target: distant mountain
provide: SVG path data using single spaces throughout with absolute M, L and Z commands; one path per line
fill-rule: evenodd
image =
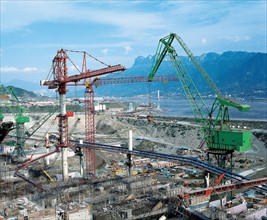
M 34 93 L 30 91 L 29 91 L 19 88 L 12 86 L 8 86 L 6 87 L 11 87 L 17 97 L 30 98 L 36 98 L 39 96 Z
M 28 90 L 34 92 L 36 90 L 40 90 L 40 85 L 36 83 L 31 82 L 22 80 L 20 79 L 17 79 L 7 82 L 4 83 L 5 86 L 11 86 L 18 87 L 22 89 Z
M 196 57 L 196 58 L 209 75 L 221 92 L 226 95 L 228 94 L 235 95 L 239 97 L 248 97 L 267 98 L 267 54 L 263 53 L 235 52 L 231 52 L 229 51 L 222 54 L 212 53 L 205 54 Z M 143 94 L 147 94 L 149 90 L 147 83 L 134 83 L 136 84 L 112 85 L 105 85 L 94 90 L 96 95 L 115 96 L 133 96 Z M 125 72 L 112 74 L 106 77 L 117 78 L 127 76 L 148 76 L 150 70 L 153 63 L 154 58 L 153 56 L 143 57 L 139 56 L 136 59 L 132 67 Z M 180 56 L 181 60 L 198 89 L 204 95 L 213 94 L 210 88 L 188 57 Z M 152 91 L 159 90 L 164 91 L 169 94 L 177 94 L 182 92 L 181 85 L 177 82 L 170 82 L 168 83 L 153 83 L 150 89 Z M 166 56 L 159 69 L 156 75 L 167 75 L 176 74 L 175 70 L 170 59 Z
M 222 54 L 213 53 L 209 53 L 198 56 L 196 58 L 222 93 L 225 95 L 230 95 L 242 98 L 267 98 L 267 53 L 235 52 L 229 51 Z M 105 85 L 95 88 L 94 86 L 95 96 L 115 96 L 119 97 L 143 95 L 154 92 L 159 89 L 164 96 L 182 94 L 183 92 L 179 82 L 171 82 L 165 83 L 159 82 L 157 83 L 139 83 L 123 84 Z M 118 78 L 134 76 L 148 76 L 155 57 L 151 55 L 147 57 L 140 56 L 136 58 L 132 67 L 125 71 L 107 75 L 108 78 Z M 188 57 L 184 56 L 180 56 L 181 61 L 187 70 L 198 89 L 203 96 L 211 94 L 214 94 L 203 78 Z M 31 91 L 37 94 L 40 94 L 48 96 L 54 96 L 55 92 L 39 85 L 21 80 L 14 80 L 4 84 L 6 85 L 10 85 Z M 176 75 L 175 69 L 173 67 L 171 60 L 166 56 L 155 76 L 164 75 Z M 69 87 L 68 97 L 84 97 L 84 88 L 80 87 L 74 88 Z
M 17 79 L 7 82 L 4 82 L 3 85 L 6 86 L 12 86 L 23 89 L 29 91 L 30 91 L 36 94 L 37 95 L 51 96 L 55 94 L 53 92 L 48 90 L 45 86 L 42 86 L 38 83 L 31 82 L 23 80 Z

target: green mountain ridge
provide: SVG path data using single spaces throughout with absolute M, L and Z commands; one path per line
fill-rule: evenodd
M 34 93 L 35 92 L 30 91 L 20 88 L 12 86 L 5 86 L 12 89 L 17 97 L 29 99 L 30 98 L 36 98 L 40 96 Z
M 210 53 L 195 57 L 207 72 L 212 80 L 223 94 L 229 94 L 241 97 L 252 97 L 256 95 L 260 97 L 266 97 L 267 91 L 267 54 L 263 53 L 237 52 L 228 51 L 222 54 Z M 116 95 L 124 96 L 144 94 L 148 93 L 148 85 L 144 85 L 140 83 L 135 83 L 137 84 L 103 86 L 96 89 L 95 92 L 98 95 Z M 148 76 L 154 58 L 153 56 L 143 57 L 140 56 L 136 58 L 133 66 L 125 72 L 112 74 L 110 77 L 115 78 L 125 76 Z M 179 56 L 199 91 L 205 95 L 213 94 L 208 85 L 188 57 Z M 162 83 L 156 83 L 149 89 L 152 91 L 160 90 L 170 94 L 174 94 L 183 93 L 180 84 L 177 82 L 170 82 L 166 84 Z M 160 67 L 156 75 L 177 75 L 169 58 L 165 58 Z
M 264 53 L 233 51 L 229 51 L 222 54 L 212 52 L 195 57 L 207 72 L 212 80 L 223 94 L 239 97 L 254 98 L 267 98 L 267 54 Z M 167 96 L 170 95 L 184 94 L 179 82 L 160 83 L 144 83 L 118 84 L 110 85 L 105 85 L 95 88 L 94 86 L 95 96 L 112 96 L 121 97 L 143 95 L 159 90 Z M 140 56 L 136 58 L 132 67 L 125 71 L 111 74 L 108 75 L 107 78 L 118 78 L 136 76 L 148 76 L 155 56 L 151 56 L 144 57 Z M 214 95 L 208 85 L 188 57 L 184 56 L 179 56 L 198 89 L 204 96 L 212 94 Z M 39 97 L 32 92 L 25 91 L 29 88 L 27 82 L 18 79 L 15 84 L 17 96 Z M 162 63 L 156 75 L 177 75 L 170 60 L 167 56 Z M 84 90 L 78 87 L 76 92 L 74 88 L 69 88 L 68 97 L 84 97 Z M 30 86 L 34 92 L 38 91 L 37 83 L 35 88 L 33 85 Z M 47 88 L 43 86 L 39 86 L 41 91 Z

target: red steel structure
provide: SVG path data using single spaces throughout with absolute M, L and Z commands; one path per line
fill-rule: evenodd
M 71 83 L 75 83 L 75 84 L 81 80 L 89 79 L 91 82 L 91 78 L 116 72 L 126 70 L 126 68 L 120 64 L 112 66 L 105 64 L 107 67 L 100 69 L 91 71 L 86 68 L 86 57 L 87 55 L 102 63 L 104 63 L 93 57 L 85 52 L 77 51 L 73 51 L 62 49 L 56 52 L 57 53 L 53 60 L 52 70 L 53 80 L 46 81 L 42 82 L 42 85 L 46 85 L 50 89 L 57 89 L 59 95 L 60 103 L 59 126 L 59 140 L 58 147 L 63 148 L 68 147 L 68 118 L 66 112 L 65 100 L 67 91 L 66 87 Z M 86 88 L 85 97 L 85 115 L 86 141 L 94 143 L 95 141 L 95 135 L 94 108 L 94 93 L 92 87 L 89 82 L 89 84 Z M 86 166 L 86 176 L 88 177 L 90 173 L 95 176 L 96 170 L 96 161 L 95 150 L 85 150 Z M 83 53 L 82 70 L 80 71 L 79 69 L 69 57 L 66 52 L 72 52 Z M 68 70 L 67 63 L 69 61 L 80 74 L 68 76 Z M 64 175 L 64 167 L 63 169 L 63 177 Z
M 204 189 L 201 189 L 189 192 L 186 196 L 187 198 L 194 197 L 203 196 L 207 196 L 213 194 L 218 194 L 231 191 L 234 190 L 248 188 L 252 187 L 257 186 L 263 185 L 267 183 L 267 177 L 263 178 L 252 180 L 245 181 L 232 184 L 222 185 L 208 188 Z
M 84 100 L 85 108 L 85 123 L 86 141 L 87 141 L 91 143 L 95 143 L 95 136 L 96 132 L 95 121 L 95 117 L 94 98 L 94 91 L 92 87 L 92 84 L 88 84 L 86 87 Z M 83 150 L 85 151 L 85 157 L 86 161 L 90 161 L 90 163 L 86 163 L 86 170 L 89 170 L 89 175 L 91 175 L 95 176 L 96 174 L 96 154 L 95 149 L 91 149 L 87 148 Z

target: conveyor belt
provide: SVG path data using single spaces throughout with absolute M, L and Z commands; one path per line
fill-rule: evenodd
M 251 180 L 250 179 L 239 174 L 223 168 L 217 166 L 197 159 L 198 158 L 183 156 L 171 155 L 167 154 L 151 152 L 151 151 L 136 150 L 130 151 L 126 148 L 119 147 L 110 145 L 96 143 L 84 142 L 83 142 L 82 146 L 78 141 L 72 140 L 68 140 L 71 142 L 79 144 L 81 147 L 85 148 L 89 147 L 90 148 L 95 148 L 96 150 L 100 150 L 125 153 L 125 154 L 130 153 L 133 155 L 158 159 L 172 161 L 177 162 L 177 161 L 186 163 L 202 169 L 205 169 L 212 173 L 219 174 L 217 175 L 225 174 L 225 177 L 228 179 L 240 182 L 246 180 Z M 260 191 L 266 193 L 267 191 L 267 184 L 263 184 L 265 185 L 253 187 L 258 191 Z

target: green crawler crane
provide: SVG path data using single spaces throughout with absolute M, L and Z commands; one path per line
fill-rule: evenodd
M 172 62 L 177 74 L 180 83 L 194 115 L 196 121 L 202 128 L 204 135 L 204 139 L 207 145 L 210 150 L 219 150 L 231 152 L 236 151 L 245 151 L 251 149 L 251 132 L 247 130 L 237 129 L 232 129 L 230 125 L 229 110 L 228 112 L 229 107 L 235 108 L 242 112 L 249 111 L 250 105 L 240 104 L 223 96 L 204 69 L 197 60 L 181 38 L 174 33 L 172 33 L 165 38 L 160 39 L 156 53 L 154 62 L 148 78 L 152 81 L 156 73 L 166 54 L 168 54 Z M 212 90 L 216 96 L 216 98 L 210 110 L 209 111 L 191 77 L 187 71 L 183 63 L 172 45 L 175 39 L 186 53 L 194 65 Z M 213 115 L 216 113 L 215 118 Z
M 1 85 L 0 89 L 0 93 L 3 97 L 6 96 L 6 98 L 9 102 L 4 107 L 10 110 L 7 111 L 11 112 L 15 120 L 16 137 L 17 137 L 16 141 L 16 145 L 14 153 L 17 157 L 24 157 L 25 155 L 24 149 L 25 137 L 25 123 L 29 122 L 30 120 L 29 116 L 24 116 L 25 108 L 24 108 L 19 105 L 19 100 L 11 86 L 5 87 Z

